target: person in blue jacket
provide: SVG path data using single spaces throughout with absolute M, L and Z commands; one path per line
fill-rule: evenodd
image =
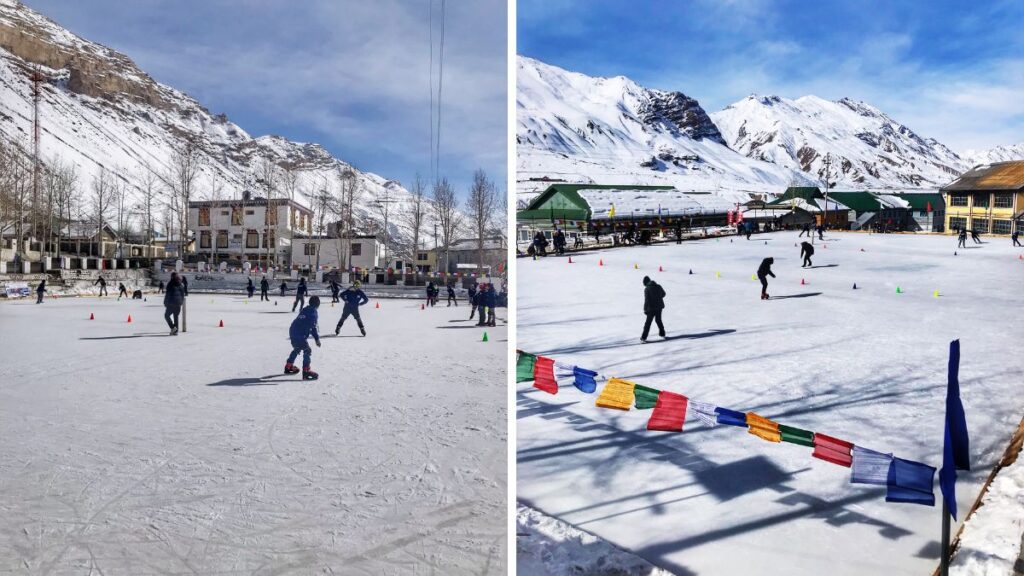
M 36 288 L 37 298 L 36 304 L 41 304 L 44 300 L 44 294 L 47 290 L 46 289 L 46 279 L 44 278 Z
M 301 309 L 298 315 L 290 325 L 289 336 L 293 348 L 288 357 L 284 370 L 284 374 L 296 374 L 300 370 L 293 364 L 301 351 L 303 355 L 302 380 L 316 380 L 319 375 L 311 370 L 311 357 L 312 351 L 308 343 L 308 338 L 312 336 L 317 346 L 321 346 L 317 325 L 318 319 L 317 309 L 321 300 L 316 296 L 312 296 L 309 300 L 309 305 Z
M 305 308 L 306 297 L 308 290 L 305 278 L 300 278 L 299 283 L 296 289 L 295 302 L 294 300 L 292 311 L 296 311 L 297 306 L 300 310 Z
M 247 280 L 247 287 L 246 289 L 248 294 L 248 298 L 252 298 L 255 290 L 255 286 L 254 285 L 251 277 L 250 276 Z
M 335 335 L 339 334 L 344 322 L 350 315 L 354 317 L 363 336 L 367 335 L 359 313 L 359 307 L 369 302 L 368 298 L 362 290 L 360 282 L 356 281 L 339 295 L 344 302 L 344 307 L 342 315 L 336 327 Z

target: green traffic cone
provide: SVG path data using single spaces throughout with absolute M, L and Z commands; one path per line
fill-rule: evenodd
M 485 331 L 482 338 L 482 342 L 487 342 L 489 341 L 487 332 Z
M 899 294 L 903 293 L 900 287 L 898 285 L 896 288 L 896 293 Z

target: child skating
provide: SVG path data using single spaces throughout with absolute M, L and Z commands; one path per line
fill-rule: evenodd
M 774 262 L 773 258 L 769 257 L 764 259 L 757 270 L 757 276 L 762 286 L 761 297 L 762 300 L 767 300 L 770 298 L 767 292 L 767 276 L 769 275 L 775 278 L 774 274 L 771 270 L 771 266 Z
M 344 307 L 342 315 L 336 327 L 335 336 L 339 335 L 344 322 L 350 315 L 354 317 L 363 336 L 367 335 L 359 313 L 359 307 L 369 302 L 368 298 L 361 289 L 361 284 L 357 281 L 341 293 L 340 297 L 344 302 Z
M 311 370 L 311 349 L 308 343 L 308 338 L 312 335 L 317 347 L 321 346 L 317 326 L 318 316 L 317 309 L 320 303 L 319 297 L 313 295 L 309 300 L 309 305 L 301 309 L 298 315 L 290 326 L 289 335 L 293 349 L 289 355 L 284 370 L 284 374 L 296 374 L 300 370 L 293 364 L 301 351 L 303 355 L 302 380 L 316 380 L 319 375 Z

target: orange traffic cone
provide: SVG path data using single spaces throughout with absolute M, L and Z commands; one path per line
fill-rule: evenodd
M 380 303 L 378 302 L 377 301 L 375 308 L 379 309 L 380 307 Z
M 224 327 L 224 323 L 222 319 L 221 319 L 218 327 L 222 328 Z
M 127 319 L 127 323 L 132 323 L 132 318 L 130 314 L 129 314 Z
M 90 317 L 89 320 L 94 320 L 94 314 L 92 313 L 90 313 Z

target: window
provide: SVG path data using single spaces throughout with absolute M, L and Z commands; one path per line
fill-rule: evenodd
M 304 246 L 304 255 L 309 256 L 315 256 L 317 253 L 317 243 L 306 243 Z
M 989 224 L 988 219 L 979 217 L 977 218 L 972 218 L 971 227 L 972 230 L 978 233 L 989 233 Z
M 1010 193 L 996 193 L 994 200 L 994 208 L 1012 208 L 1013 202 L 1013 195 Z
M 981 194 L 975 194 L 973 198 L 974 198 L 973 206 L 977 208 L 987 208 L 989 205 L 989 194 L 983 193 Z
M 993 219 L 992 224 L 992 234 L 1009 234 L 1011 231 L 1011 220 L 1007 219 Z
M 966 221 L 967 221 L 965 217 L 950 217 L 949 223 L 951 230 L 960 230 L 966 228 Z
M 200 248 L 207 249 L 211 248 L 211 235 L 210 231 L 201 231 L 200 236 Z
M 234 226 L 238 226 L 242 225 L 243 217 L 243 211 L 241 207 L 232 207 L 231 212 L 231 224 Z
M 362 251 L 362 244 L 356 243 L 351 245 L 351 255 L 356 256 L 360 256 Z
M 254 215 L 254 210 L 250 209 L 249 210 L 245 210 L 245 214 L 246 216 L 250 216 Z
M 277 214 L 277 210 L 273 207 L 268 205 L 266 209 L 265 216 L 265 225 L 272 226 L 276 226 L 278 222 Z
M 265 235 L 264 233 L 263 244 L 263 248 L 276 248 L 276 244 L 275 231 L 270 229 Z
M 949 198 L 950 200 L 950 206 L 955 206 L 966 207 L 968 204 L 967 199 L 967 195 L 963 194 L 951 194 Z
M 198 216 L 199 222 L 199 226 L 210 226 L 210 209 L 207 207 L 200 207 Z
M 217 232 L 217 249 L 226 249 L 228 246 L 228 234 L 226 230 L 221 230 Z
M 420 261 L 427 261 L 428 259 L 428 254 L 424 252 L 421 252 L 417 254 L 417 260 Z
M 222 216 L 228 216 L 229 214 L 229 212 L 227 211 L 221 211 L 220 214 Z
M 246 248 L 254 249 L 259 247 L 259 233 L 255 230 L 248 230 L 246 236 Z

